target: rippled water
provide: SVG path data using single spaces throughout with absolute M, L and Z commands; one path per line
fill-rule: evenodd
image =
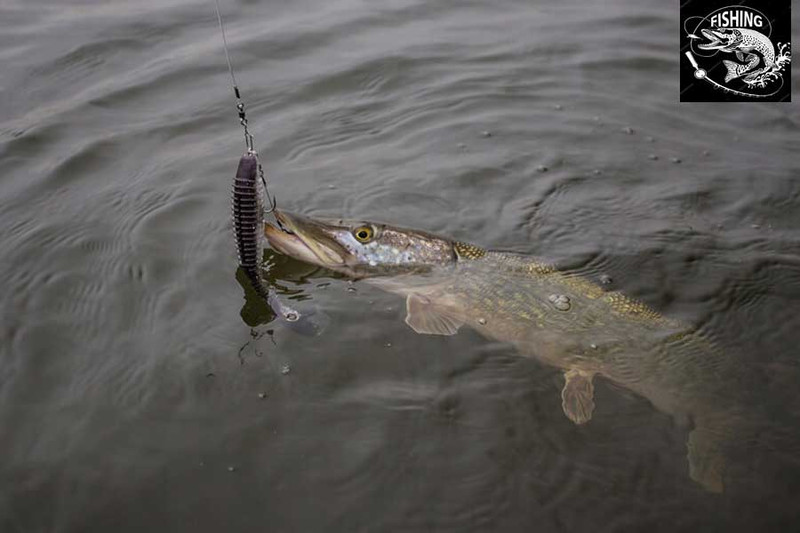
M 481 245 L 545 256 L 589 275 L 608 273 L 621 290 L 714 333 L 747 380 L 742 392 L 765 425 L 732 463 L 733 481 L 723 495 L 709 494 L 687 477 L 686 427 L 642 398 L 599 378 L 596 383 L 597 410 L 591 423 L 577 428 L 560 411 L 561 373 L 467 330 L 449 338 L 418 336 L 403 323 L 404 302 L 367 285 L 341 280 L 280 256 L 267 255 L 283 293 L 330 318 L 320 337 L 300 337 L 271 318 L 237 279 L 228 190 L 242 146 L 212 1 L 167 0 L 132 2 L 6 0 L 0 7 L 0 275 L 2 279 L 2 348 L 0 358 L 0 531 L 742 531 L 795 530 L 800 512 L 800 359 L 800 243 L 798 237 L 800 115 L 795 104 L 678 104 L 678 6 L 675 2 L 615 0 L 609 2 L 223 1 L 231 52 L 261 155 L 282 207 L 310 214 L 371 218 L 429 230 Z

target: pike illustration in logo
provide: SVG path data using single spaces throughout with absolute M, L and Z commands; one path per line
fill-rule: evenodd
M 763 34 L 754 30 L 739 28 L 723 28 L 715 30 L 705 29 L 700 31 L 711 42 L 698 44 L 698 47 L 703 50 L 719 50 L 725 52 L 735 52 L 738 61 L 746 61 L 745 65 L 728 60 L 723 60 L 727 73 L 724 80 L 726 83 L 745 74 L 744 82 L 753 82 L 758 76 L 775 67 L 775 57 L 774 48 L 770 40 Z M 761 61 L 759 54 L 763 58 L 764 68 L 753 70 Z
M 791 61 L 790 43 L 777 43 L 777 50 L 771 41 L 772 23 L 760 11 L 742 6 L 729 6 L 717 10 L 703 17 L 690 17 L 685 20 L 683 26 L 690 50 L 684 53 L 695 69 L 694 77 L 728 93 L 754 98 L 765 98 L 777 94 L 783 87 L 783 70 Z M 721 53 L 734 55 L 720 61 L 726 70 L 723 83 L 711 78 L 711 71 L 720 64 L 705 61 L 708 67 L 701 66 L 700 62 L 714 57 Z

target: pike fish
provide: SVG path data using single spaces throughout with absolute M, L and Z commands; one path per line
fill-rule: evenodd
M 739 61 L 747 61 L 743 64 L 723 59 L 727 72 L 725 78 L 725 83 L 745 75 L 745 80 L 750 81 L 775 66 L 775 51 L 772 43 L 766 35 L 754 30 L 742 28 L 718 28 L 716 29 L 704 29 L 700 32 L 711 42 L 699 44 L 698 48 L 705 50 L 718 50 L 723 52 L 734 53 Z M 764 67 L 754 70 L 761 61 L 763 57 Z
M 687 442 L 690 477 L 710 491 L 721 492 L 724 486 L 725 447 L 738 413 L 732 402 L 719 401 L 733 378 L 728 373 L 725 354 L 705 335 L 685 323 L 663 316 L 646 305 L 615 291 L 608 291 L 586 279 L 564 272 L 545 262 L 529 256 L 493 251 L 423 232 L 369 222 L 313 219 L 283 211 L 274 211 L 281 227 L 266 223 L 264 229 L 269 244 L 279 253 L 341 273 L 353 279 L 361 279 L 406 298 L 406 323 L 419 334 L 452 335 L 467 325 L 489 338 L 514 345 L 521 353 L 563 370 L 562 407 L 565 415 L 576 424 L 589 423 L 595 408 L 593 379 L 599 375 L 644 397 L 661 410 L 689 421 L 692 427 Z

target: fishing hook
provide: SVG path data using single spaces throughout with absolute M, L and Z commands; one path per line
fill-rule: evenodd
M 259 160 L 258 165 L 258 170 L 260 179 L 264 188 L 266 199 L 270 207 L 264 211 L 264 214 L 271 214 L 276 210 L 277 206 L 277 200 L 276 196 L 271 196 L 269 192 L 261 163 Z M 257 154 L 253 152 L 257 159 Z M 280 224 L 279 220 L 278 222 L 279 226 Z

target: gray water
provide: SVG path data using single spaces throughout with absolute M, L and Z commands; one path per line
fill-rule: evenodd
M 222 1 L 230 49 L 259 151 L 281 207 L 309 214 L 375 219 L 423 229 L 492 248 L 537 254 L 589 275 L 610 274 L 617 288 L 715 335 L 749 379 L 747 396 L 766 430 L 743 446 L 724 494 L 708 493 L 689 479 L 685 445 L 688 428 L 634 394 L 598 378 L 594 419 L 576 427 L 560 412 L 561 373 L 467 330 L 448 338 L 417 335 L 403 323 L 404 303 L 396 297 L 270 253 L 266 257 L 285 300 L 329 317 L 320 337 L 302 337 L 272 318 L 238 274 L 230 224 L 230 184 L 243 145 L 212 1 L 5 0 L 0 7 L 0 274 L 2 281 L 2 347 L 0 353 L 0 532 L 210 531 L 796 531 L 800 509 L 800 320 L 799 113 L 796 104 L 678 104 L 679 5 L 661 1 Z

